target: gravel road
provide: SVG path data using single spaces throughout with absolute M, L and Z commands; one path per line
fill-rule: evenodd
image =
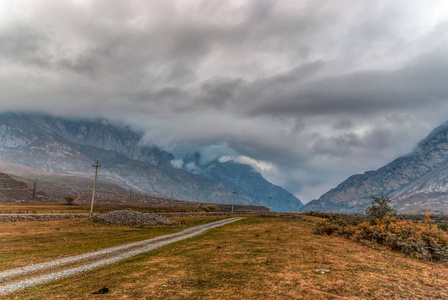
M 0 272 L 0 280 L 2 280 L 31 273 L 60 267 L 66 264 L 85 261 L 82 265 L 54 270 L 46 274 L 31 275 L 30 277 L 11 281 L 0 285 L 0 295 L 28 287 L 40 284 L 84 272 L 102 266 L 114 263 L 142 253 L 148 252 L 169 244 L 196 236 L 204 232 L 209 229 L 219 227 L 224 225 L 230 223 L 244 219 L 245 218 L 238 217 L 218 221 L 186 229 L 181 232 L 141 241 L 103 249 L 98 251 L 77 255 L 42 263 L 29 265 L 24 267 L 12 269 Z

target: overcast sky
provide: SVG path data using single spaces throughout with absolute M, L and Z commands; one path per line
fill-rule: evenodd
M 146 141 L 159 145 L 181 157 L 189 151 L 200 150 L 207 159 L 232 159 L 255 166 L 269 180 L 286 188 L 305 202 L 318 197 L 353 174 L 375 169 L 408 152 L 435 127 L 448 120 L 448 1 L 393 0 L 357 1 L 280 0 L 276 1 L 187 0 L 183 1 L 83 0 L 0 0 L 0 110 L 43 111 L 66 116 L 97 116 L 120 120 L 146 132 Z

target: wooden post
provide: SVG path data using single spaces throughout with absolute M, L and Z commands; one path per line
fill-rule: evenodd
M 272 212 L 272 197 L 269 197 L 270 201 L 270 212 Z
M 96 165 L 93 165 L 92 163 L 92 167 L 95 167 L 95 174 L 93 190 L 92 198 L 91 203 L 90 218 L 92 218 L 93 213 L 93 209 L 95 193 L 96 188 L 97 178 L 98 168 L 101 167 L 97 159 Z

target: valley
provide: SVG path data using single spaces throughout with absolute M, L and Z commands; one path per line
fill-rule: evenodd
M 23 300 L 119 299 L 216 300 L 353 300 L 431 300 L 448 298 L 448 1 L 346 1 L 278 0 L 272 1 L 166 0 L 160 1 L 0 0 L 0 299 Z
M 262 299 L 432 299 L 448 297 L 448 270 L 446 265 L 422 261 L 373 245 L 367 246 L 339 237 L 313 235 L 312 230 L 319 217 L 287 215 L 250 216 L 243 220 L 211 230 L 202 235 L 149 252 L 121 262 L 55 281 L 4 295 L 5 299 L 21 299 L 56 298 L 61 297 L 83 299 L 106 297 L 117 299 L 133 298 L 196 299 L 239 298 Z M 0 237 L 0 242 L 7 247 L 1 262 L 2 267 L 16 266 L 85 251 L 102 248 L 127 241 L 134 241 L 171 232 L 178 232 L 181 228 L 133 228 L 93 223 L 86 220 L 67 220 L 38 223 L 0 223 L 3 233 Z M 206 223 L 217 219 L 206 217 L 179 218 L 188 226 Z M 91 294 L 106 285 L 110 291 L 107 296 Z M 314 269 L 327 269 L 332 272 L 325 274 L 316 274 Z M 32 240 L 40 245 L 38 252 L 27 242 Z M 19 233 L 24 239 L 12 239 Z

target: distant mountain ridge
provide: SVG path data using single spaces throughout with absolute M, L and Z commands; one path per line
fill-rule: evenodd
M 193 173 L 198 174 L 221 183 L 236 190 L 240 190 L 254 198 L 259 199 L 259 203 L 268 208 L 272 205 L 273 211 L 298 211 L 303 205 L 299 199 L 287 191 L 269 182 L 251 166 L 237 163 L 231 160 L 224 162 L 217 160 L 204 163 L 201 162 L 201 156 L 198 152 L 184 159 L 183 169 Z
M 223 180 L 214 179 L 173 167 L 171 163 L 175 158 L 171 153 L 165 151 L 154 145 L 149 146 L 141 143 L 143 134 L 132 130 L 128 127 L 115 125 L 103 120 L 81 120 L 61 118 L 47 115 L 35 114 L 5 113 L 0 115 L 0 160 L 30 167 L 53 173 L 88 176 L 93 176 L 91 164 L 98 159 L 103 165 L 99 173 L 101 179 L 118 184 L 126 188 L 153 194 L 172 196 L 177 199 L 192 201 L 220 203 L 229 203 L 232 198 L 232 192 L 235 186 L 227 186 Z M 241 178 L 241 185 L 237 191 L 236 204 L 257 205 L 263 203 L 264 199 L 259 199 L 247 189 L 243 190 L 245 179 Z M 284 207 L 283 200 L 279 200 L 278 208 Z M 270 182 L 264 181 L 265 185 L 270 186 Z
M 311 201 L 303 207 L 301 211 L 311 211 L 338 212 L 347 213 L 364 211 L 371 203 L 371 196 L 378 196 L 382 195 L 391 197 L 394 207 L 400 212 L 423 212 L 429 209 L 433 211 L 448 212 L 448 180 L 447 176 L 448 158 L 448 121 L 432 131 L 426 138 L 422 140 L 410 154 L 403 156 L 377 170 L 351 176 L 335 188 L 329 191 L 316 200 Z

